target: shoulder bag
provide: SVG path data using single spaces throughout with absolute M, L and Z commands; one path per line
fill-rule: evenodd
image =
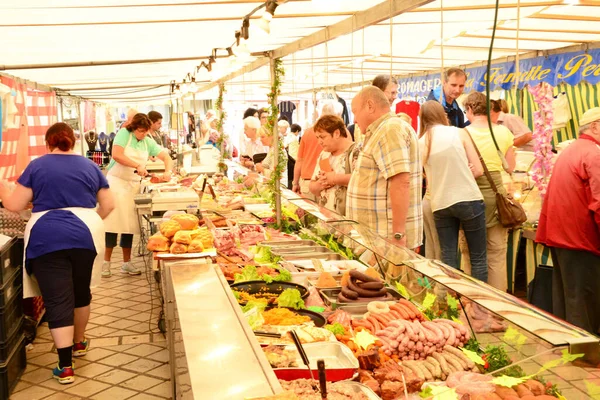
M 465 128 L 472 142 L 480 160 L 486 177 L 488 180 L 495 194 L 498 216 L 501 225 L 507 228 L 515 228 L 520 226 L 527 220 L 527 216 L 521 204 L 517 201 L 509 194 L 505 195 L 499 192 L 497 187 L 470 133 L 467 127 Z

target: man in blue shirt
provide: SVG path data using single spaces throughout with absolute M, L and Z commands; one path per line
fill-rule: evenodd
M 456 68 L 450 68 L 444 72 L 442 86 L 433 89 L 429 95 L 427 100 L 434 100 L 439 102 L 443 105 L 449 119 L 450 125 L 460 128 L 463 128 L 469 124 L 468 120 L 465 123 L 464 113 L 459 106 L 456 100 L 464 91 L 466 80 L 466 74 L 462 69 Z

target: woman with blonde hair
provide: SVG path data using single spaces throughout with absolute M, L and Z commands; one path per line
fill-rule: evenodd
M 503 184 L 502 171 L 512 174 L 516 161 L 513 144 L 515 138 L 508 128 L 501 125 L 492 124 L 493 132 L 490 131 L 488 119 L 487 98 L 482 92 L 472 92 L 467 97 L 464 103 L 467 118 L 471 123 L 466 129 L 469 133 L 496 186 L 501 193 L 506 194 L 506 190 Z M 502 291 L 507 291 L 507 269 L 506 260 L 508 233 L 508 229 L 503 227 L 498 220 L 495 194 L 486 176 L 481 176 L 476 180 L 484 199 L 486 210 L 488 273 L 488 283 Z M 463 248 L 463 256 L 467 255 Z M 466 265 L 469 261 L 464 259 Z
M 445 110 L 438 102 L 431 100 L 423 104 L 420 111 L 420 127 L 421 137 L 419 142 L 430 194 L 431 207 L 441 249 L 442 262 L 454 268 L 458 268 L 458 259 L 457 254 L 459 230 L 462 225 L 469 247 L 472 266 L 472 276 L 482 281 L 487 282 L 486 228 L 485 217 L 485 207 L 482 196 L 475 179 L 483 174 L 483 169 L 474 147 L 466 131 L 449 125 Z

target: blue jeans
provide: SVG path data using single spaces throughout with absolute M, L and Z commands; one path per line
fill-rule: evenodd
M 458 235 L 461 224 L 468 244 L 471 261 L 471 275 L 475 278 L 487 283 L 488 272 L 487 257 L 486 218 L 485 220 L 485 203 L 481 200 L 476 201 L 460 202 L 447 208 L 440 210 L 434 212 L 434 219 L 439 238 L 442 255 L 442 261 L 446 264 L 454 268 L 458 269 L 457 255 L 458 243 Z

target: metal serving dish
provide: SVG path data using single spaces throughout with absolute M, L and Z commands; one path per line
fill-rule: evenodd
M 346 381 L 338 382 L 331 385 L 333 387 L 342 387 L 350 389 L 356 394 L 361 393 L 365 394 L 369 400 L 380 400 L 381 398 L 371 389 L 367 386 L 361 383 L 353 381 L 348 380 Z
M 399 300 L 403 297 L 399 293 L 388 286 L 387 291 L 388 293 L 386 298 L 377 297 L 375 298 L 360 298 L 354 302 L 348 303 L 339 303 L 337 299 L 338 295 L 341 291 L 341 288 L 323 289 L 318 289 L 326 305 L 330 305 L 332 309 L 336 309 L 341 306 L 352 306 L 357 305 L 366 304 L 372 301 L 390 301 Z
M 315 253 L 334 253 L 326 247 L 322 246 L 294 246 L 292 247 L 276 247 L 271 249 L 274 254 L 283 256 L 287 254 L 291 254 L 310 253 L 310 252 Z
M 344 260 L 347 259 L 337 253 L 311 252 L 309 253 L 293 253 L 282 255 L 283 258 L 287 261 L 294 263 L 295 260 L 320 259 L 321 260 Z
M 282 247 L 283 248 L 291 247 L 306 246 L 318 246 L 315 242 L 311 240 L 284 240 L 280 241 L 265 241 L 260 243 L 261 245 L 274 248 L 276 247 L 278 248 Z
M 314 343 L 302 344 L 309 360 L 314 376 L 318 376 L 317 360 L 322 359 L 325 361 L 326 373 L 326 378 L 328 382 L 335 382 L 353 378 L 359 367 L 359 362 L 348 347 L 338 342 L 320 342 Z M 278 368 L 274 369 L 275 375 L 280 379 L 288 381 L 299 379 L 311 379 L 311 375 L 308 369 L 304 364 L 298 353 L 296 363 L 299 367 L 287 368 Z M 296 350 L 295 345 L 287 345 L 286 350 Z

